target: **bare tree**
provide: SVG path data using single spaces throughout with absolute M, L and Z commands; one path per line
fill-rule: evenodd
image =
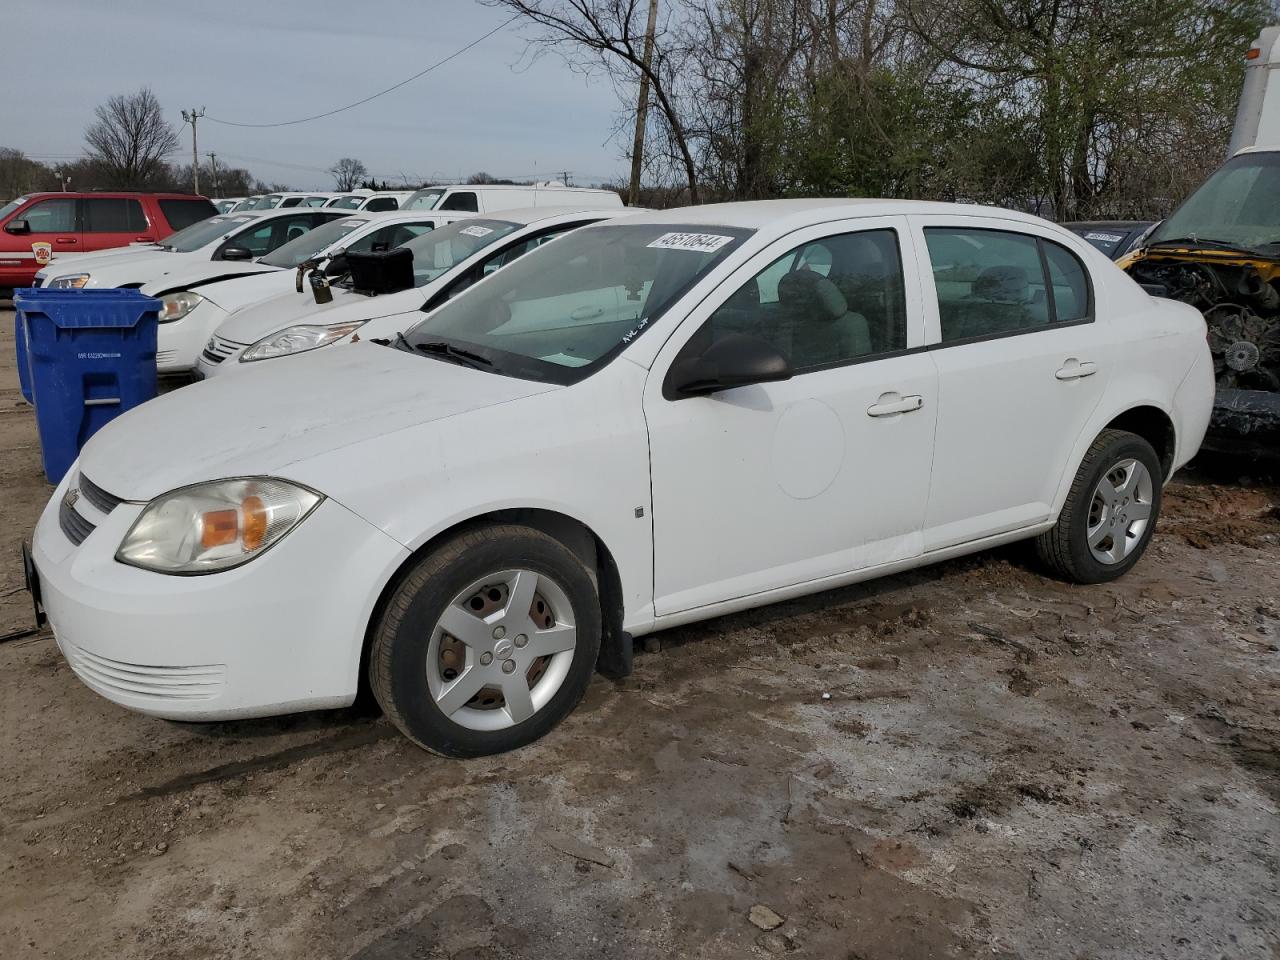
M 348 157 L 339 160 L 327 171 L 334 177 L 336 189 L 342 193 L 356 188 L 361 181 L 368 177 L 368 172 L 365 166 L 360 160 Z
M 486 4 L 511 11 L 543 29 L 531 39 L 533 43 L 559 51 L 572 66 L 585 70 L 601 69 L 616 81 L 637 81 L 646 76 L 668 137 L 687 180 L 691 203 L 699 203 L 699 185 L 697 167 L 675 88 L 681 54 L 670 31 L 664 27 L 656 31 L 652 58 L 647 63 L 644 55 L 648 8 L 648 0 L 483 0 Z
M 145 87 L 133 94 L 113 96 L 95 109 L 96 120 L 86 129 L 85 138 L 89 157 L 115 185 L 124 188 L 145 187 L 165 172 L 165 158 L 175 150 L 178 139 L 176 131 L 165 119 L 159 102 L 150 89 Z

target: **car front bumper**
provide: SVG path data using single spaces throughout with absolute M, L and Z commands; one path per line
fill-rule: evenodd
M 61 501 L 77 471 L 73 470 L 59 487 L 36 527 L 32 551 L 43 603 L 59 647 L 77 676 L 95 692 L 132 710 L 173 720 L 221 720 L 344 706 L 355 700 L 363 639 L 381 587 L 409 554 L 402 546 L 333 500 L 323 501 L 299 526 L 259 557 L 238 568 L 201 576 L 167 576 L 118 563 L 113 554 L 144 505 L 124 502 L 103 515 L 81 498 L 71 507 L 96 526 L 78 547 L 69 538 L 58 521 Z
M 182 319 L 158 324 L 157 369 L 160 373 L 178 373 L 189 372 L 195 369 L 202 350 L 212 334 L 228 315 L 224 309 L 205 299 Z

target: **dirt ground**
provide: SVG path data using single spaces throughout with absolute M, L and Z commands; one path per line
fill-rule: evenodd
M 551 958 L 798 957 L 846 960 L 982 957 L 1040 960 L 1280 958 L 1280 489 L 1246 480 L 1224 485 L 1193 479 L 1171 485 L 1159 536 L 1137 570 L 1116 585 L 1079 589 L 1043 578 L 1021 550 L 1003 551 L 662 634 L 623 683 L 596 678 L 578 712 L 539 745 L 500 757 L 458 763 L 420 753 L 378 717 L 351 711 L 212 725 L 178 725 L 130 714 L 81 686 L 46 635 L 0 645 L 0 956 L 17 958 Z M 0 314 L 0 634 L 30 623 L 17 552 L 47 498 L 31 411 L 18 401 L 8 310 Z

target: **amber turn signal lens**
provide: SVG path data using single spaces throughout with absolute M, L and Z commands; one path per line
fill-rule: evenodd
M 239 530 L 237 511 L 230 509 L 207 512 L 202 515 L 201 534 L 201 544 L 204 549 L 230 544 L 236 541 Z
M 1261 55 L 1261 49 L 1257 47 L 1253 47 L 1248 50 L 1245 55 L 1245 60 L 1257 60 Z
M 258 549 L 264 542 L 267 530 L 269 515 L 264 503 L 259 497 L 252 495 L 244 499 L 241 506 L 242 524 L 242 535 L 243 545 L 246 551 L 252 551 Z

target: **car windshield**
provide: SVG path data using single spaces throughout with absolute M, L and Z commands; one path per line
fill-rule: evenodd
M 265 210 L 272 209 L 279 205 L 282 199 L 282 195 L 275 194 L 271 195 L 266 195 L 256 200 L 250 209 L 259 210 Z
M 25 202 L 25 197 L 20 197 L 0 207 L 0 219 L 6 217 Z
M 1280 152 L 1261 152 L 1238 155 L 1221 167 L 1148 237 L 1147 246 L 1167 240 L 1185 240 L 1210 241 L 1246 248 L 1280 244 Z
M 420 287 L 434 280 L 475 253 L 519 229 L 519 225 L 508 221 L 466 218 L 422 235 L 402 245 L 413 253 L 414 285 Z
M 253 216 L 216 216 L 202 221 L 166 237 L 161 245 L 166 249 L 175 252 L 193 252 L 220 238 L 235 228 L 251 221 Z
M 427 210 L 434 209 L 439 202 L 445 191 L 436 187 L 435 189 L 425 189 L 414 192 L 400 208 L 406 210 Z
M 482 369 L 527 379 L 566 384 L 585 378 L 630 344 L 687 290 L 751 234 L 750 230 L 722 227 L 613 223 L 574 230 L 531 252 L 428 315 L 409 331 L 401 347 L 461 363 L 470 361 Z
M 290 269 L 312 258 L 347 235 L 368 222 L 367 218 L 344 218 L 326 223 L 281 246 L 272 252 L 259 258 L 259 262 L 271 266 Z
M 344 196 L 332 204 L 333 207 L 348 209 L 355 209 L 359 207 L 366 197 L 356 195 Z

